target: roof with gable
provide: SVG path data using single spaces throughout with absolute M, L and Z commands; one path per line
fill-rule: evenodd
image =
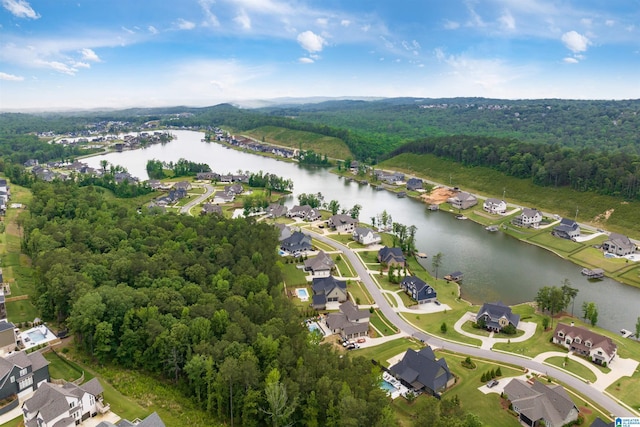
M 585 328 L 559 323 L 554 332 L 554 338 L 561 342 L 568 338 L 572 340 L 571 346 L 578 348 L 582 351 L 587 352 L 595 348 L 601 348 L 610 356 L 614 354 L 617 350 L 617 346 L 612 339 L 589 330 Z M 586 346 L 585 342 L 591 342 L 591 347 Z M 579 338 L 580 342 L 575 342 L 575 338 Z M 558 335 L 562 332 L 562 336 Z
M 23 352 L 16 352 L 6 357 L 0 359 L 0 380 L 10 373 L 14 366 L 17 366 L 21 368 L 26 368 L 31 367 L 31 372 L 37 371 L 44 367 L 49 365 L 49 363 L 40 352 L 34 352 L 27 354 Z
M 389 368 L 394 375 L 417 390 L 426 388 L 435 393 L 444 388 L 452 375 L 444 358 L 438 360 L 430 347 L 426 347 L 418 351 L 408 348 L 401 361 Z
M 429 285 L 417 276 L 405 276 L 401 282 L 401 287 L 406 291 L 417 301 L 423 301 L 429 299 L 436 298 L 437 294 L 435 290 Z
M 572 409 L 576 409 L 576 419 L 578 409 L 562 386 L 558 385 L 547 386 L 539 381 L 534 380 L 533 384 L 514 378 L 505 386 L 504 390 L 516 410 L 534 422 L 543 419 L 549 424 L 553 426 L 562 426 L 566 421 Z
M 287 238 L 281 241 L 281 247 L 289 252 L 293 252 L 312 249 L 311 239 L 312 238 L 299 231 L 295 231 Z
M 483 316 L 487 315 L 486 323 L 487 327 L 491 327 L 500 329 L 503 327 L 498 322 L 500 318 L 504 317 L 515 327 L 517 327 L 520 319 L 520 315 L 513 314 L 511 308 L 499 301 L 495 303 L 484 303 L 476 316 L 477 319 Z
M 386 246 L 379 250 L 378 254 L 378 258 L 380 262 L 388 264 L 392 262 L 401 263 L 405 263 L 406 259 L 401 249 L 397 247 L 390 248 Z
M 305 260 L 304 264 L 305 270 L 310 270 L 314 272 L 323 271 L 331 271 L 335 265 L 335 262 L 324 251 L 320 250 L 316 256 L 312 258 Z
M 327 277 L 319 278 L 314 278 L 312 282 L 312 289 L 315 295 L 325 295 L 329 293 L 337 287 L 346 293 L 346 281 L 339 280 L 332 276 Z
M 96 396 L 102 392 L 102 387 L 97 379 L 95 378 L 80 386 L 67 382 L 60 386 L 49 383 L 43 383 L 34 393 L 31 397 L 22 404 L 28 413 L 39 413 L 44 422 L 47 423 L 64 414 L 69 413 L 70 407 L 67 398 L 72 397 L 79 399 L 86 393 Z M 26 423 L 32 422 L 33 418 Z M 68 425 L 64 423 L 62 425 Z

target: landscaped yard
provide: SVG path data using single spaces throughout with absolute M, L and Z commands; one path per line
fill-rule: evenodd
M 606 391 L 627 404 L 637 411 L 640 411 L 640 369 L 636 369 L 634 375 L 630 377 L 623 377 L 607 388 Z
M 370 317 L 370 323 L 378 332 L 384 336 L 392 335 L 398 332 L 397 328 L 390 323 L 379 310 L 375 310 Z
M 49 362 L 49 370 L 51 378 L 58 379 L 63 379 L 70 382 L 82 377 L 82 371 L 76 365 L 57 355 L 55 352 L 50 351 L 42 354 Z
M 303 270 L 296 267 L 297 263 L 285 263 L 282 269 L 283 275 L 283 279 L 285 283 L 288 288 L 292 288 L 298 286 L 305 286 L 307 283 L 305 274 Z
M 374 303 L 373 299 L 370 295 L 365 286 L 360 283 L 362 282 L 356 281 L 350 281 L 348 284 L 348 292 L 352 295 L 353 299 L 356 304 L 362 304 L 369 305 Z
M 376 346 L 351 351 L 350 355 L 357 356 L 362 356 L 369 360 L 375 360 L 382 365 L 386 367 L 389 367 L 388 361 L 389 359 L 405 352 L 410 348 L 417 350 L 425 346 L 415 339 L 407 338 L 399 338 Z
M 7 315 L 7 319 L 15 324 L 19 323 L 28 322 L 33 322 L 35 318 L 39 315 L 36 308 L 29 299 L 21 300 L 9 302 L 6 303 Z
M 582 248 L 586 245 L 584 244 L 553 236 L 548 228 L 547 230 L 529 238 L 528 240 L 534 243 L 550 248 L 561 255 L 565 257 L 569 254 Z
M 544 362 L 563 369 L 568 371 L 572 373 L 578 377 L 583 379 L 587 381 L 594 382 L 597 380 L 596 375 L 588 368 L 575 360 L 569 359 L 565 363 L 565 357 L 556 356 L 548 358 Z

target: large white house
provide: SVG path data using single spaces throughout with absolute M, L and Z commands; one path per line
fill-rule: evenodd
M 609 338 L 584 328 L 559 323 L 557 326 L 553 336 L 553 342 L 564 346 L 570 351 L 589 358 L 595 363 L 600 364 L 609 364 L 613 359 L 617 353 L 617 345 Z
M 512 221 L 513 224 L 519 227 L 530 227 L 537 228 L 542 220 L 542 216 L 541 212 L 536 209 L 528 208 L 524 208 L 521 214 L 515 217 Z
M 493 198 L 489 198 L 484 201 L 483 206 L 483 210 L 490 213 L 495 214 L 505 214 L 507 207 L 506 201 Z
M 358 220 L 351 217 L 351 216 L 344 214 L 337 214 L 330 217 L 328 221 L 328 225 L 333 229 L 339 232 L 353 232 L 358 224 Z
M 381 238 L 379 234 L 374 232 L 372 229 L 364 227 L 356 227 L 352 234 L 354 240 L 363 245 L 367 246 L 372 244 L 376 244 L 381 242 Z

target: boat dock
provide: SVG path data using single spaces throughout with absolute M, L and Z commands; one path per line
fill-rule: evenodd
M 450 274 L 444 276 L 444 279 L 447 281 L 459 282 L 460 281 L 463 279 L 463 273 L 459 271 L 457 271 Z
M 633 334 L 633 332 L 625 329 L 621 329 L 620 332 L 624 338 L 630 338 Z
M 581 274 L 585 276 L 589 279 L 600 279 L 604 277 L 604 270 L 599 268 L 593 269 L 583 268 L 581 272 Z
M 420 253 L 416 253 L 416 256 L 419 258 L 427 258 L 427 255 L 425 253 L 419 252 Z

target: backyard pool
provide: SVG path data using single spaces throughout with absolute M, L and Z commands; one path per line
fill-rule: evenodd
M 296 291 L 296 293 L 299 299 L 304 302 L 308 301 L 309 297 L 309 296 L 308 292 L 306 288 L 297 288 Z
M 56 337 L 45 325 L 41 325 L 30 329 L 20 334 L 21 340 L 25 348 L 30 348 L 56 339 Z
M 387 391 L 388 394 L 390 394 L 395 391 L 397 391 L 396 387 L 390 383 L 384 380 L 382 380 L 380 384 L 380 388 L 381 388 L 386 391 Z

